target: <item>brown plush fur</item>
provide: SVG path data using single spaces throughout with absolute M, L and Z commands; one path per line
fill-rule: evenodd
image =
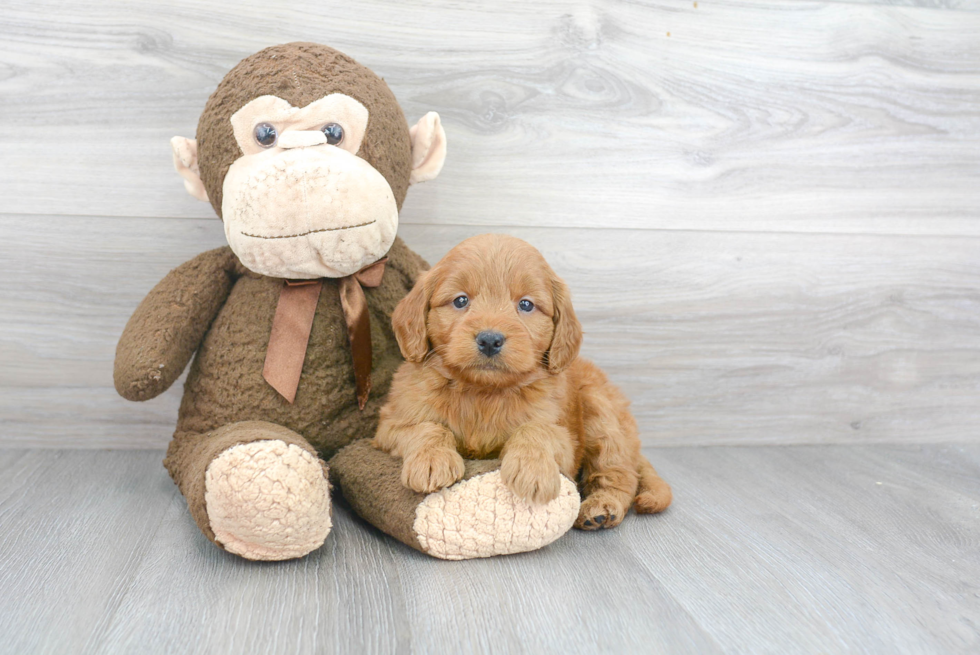
M 353 365 L 336 280 L 324 279 L 295 402 L 289 405 L 262 377 L 265 355 L 282 281 L 254 274 L 243 267 L 228 247 L 205 252 L 172 271 L 147 295 L 127 324 L 117 347 L 114 378 L 118 393 L 131 400 L 149 400 L 169 388 L 197 352 L 186 381 L 176 430 L 164 464 L 188 501 L 191 512 L 204 534 L 213 539 L 204 504 L 204 471 L 213 458 L 234 445 L 269 439 L 280 439 L 317 452 L 326 459 L 344 445 L 375 433 L 381 402 L 402 359 L 388 318 L 427 264 L 396 237 L 381 286 L 364 289 L 371 318 L 373 358 L 372 389 L 365 411 L 359 411 L 355 397 Z M 283 432 L 293 432 L 293 439 L 283 439 Z
M 407 362 L 395 374 L 387 404 L 382 408 L 375 446 L 403 459 L 402 482 L 416 492 L 430 492 L 457 482 L 464 473 L 464 458 L 501 457 L 501 478 L 518 496 L 535 503 L 547 503 L 559 494 L 559 473 L 578 480 L 584 499 L 576 526 L 585 529 L 616 527 L 634 503 L 638 512 L 659 512 L 671 503 L 671 490 L 641 454 L 636 423 L 628 408 L 628 401 L 595 365 L 577 356 L 582 335 L 567 288 L 536 249 L 519 239 L 501 235 L 485 235 L 465 240 L 421 278 L 393 314 L 394 331 Z M 479 352 L 475 336 L 484 330 L 496 330 L 506 337 L 501 352 L 489 358 Z M 518 311 L 518 301 L 527 298 L 536 305 L 531 312 Z M 462 310 L 452 302 L 463 293 L 470 299 Z
M 398 301 L 407 293 L 427 264 L 397 237 L 388 254 L 388 263 L 381 286 L 365 290 L 370 318 L 373 355 L 372 390 L 364 411 L 357 410 L 351 352 L 336 279 L 324 279 L 294 404 L 287 403 L 261 376 L 282 281 L 247 271 L 228 246 L 204 253 L 173 270 L 146 296 L 127 324 L 117 348 L 114 375 L 117 391 L 130 400 L 147 400 L 165 391 L 179 376 L 196 352 L 186 382 L 176 430 L 164 463 L 187 500 L 192 515 L 204 534 L 214 540 L 205 505 L 205 472 L 211 461 L 232 446 L 263 440 L 280 440 L 327 458 L 349 442 L 374 434 L 380 403 L 401 360 L 389 319 Z M 268 48 L 245 59 L 227 74 L 209 99 L 200 119 L 197 133 L 200 174 L 215 211 L 221 216 L 223 179 L 232 163 L 241 156 L 229 118 L 244 104 L 260 95 L 273 94 L 300 108 L 335 91 L 357 98 L 369 111 L 369 123 L 359 154 L 388 180 L 400 210 L 408 187 L 412 161 L 411 142 L 406 119 L 387 85 L 368 69 L 329 47 L 310 43 L 296 43 Z
M 253 99 L 265 95 L 275 95 L 296 107 L 302 107 L 331 93 L 343 93 L 361 102 L 369 111 L 368 127 L 358 155 L 369 163 L 385 177 L 391 187 L 400 211 L 408 188 L 411 171 L 411 141 L 407 122 L 401 109 L 386 83 L 371 71 L 343 53 L 321 44 L 297 42 L 267 48 L 244 59 L 226 75 L 208 100 L 198 125 L 197 136 L 201 177 L 215 211 L 221 216 L 223 181 L 231 164 L 243 154 L 235 141 L 230 118 L 239 109 Z
M 415 549 L 426 552 L 420 545 L 414 524 L 418 507 L 425 499 L 427 494 L 414 491 L 399 483 L 401 461 L 372 447 L 368 438 L 350 443 L 329 460 L 330 479 L 336 488 L 341 490 L 346 500 L 359 516 L 381 530 Z M 500 460 L 466 460 L 462 481 L 499 469 Z

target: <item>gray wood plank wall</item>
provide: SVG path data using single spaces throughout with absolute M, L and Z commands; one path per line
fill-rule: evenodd
M 0 334 L 0 446 L 162 447 L 175 420 L 180 385 L 150 404 L 126 404 L 112 390 L 111 365 L 116 338 L 138 301 L 167 270 L 224 239 L 210 208 L 187 197 L 171 167 L 168 138 L 192 135 L 207 96 L 230 66 L 263 46 L 295 40 L 321 41 L 344 50 L 384 76 L 412 121 L 431 108 L 441 113 L 451 144 L 443 176 L 411 191 L 402 216 L 401 236 L 432 262 L 466 236 L 488 231 L 510 232 L 536 244 L 569 282 L 586 331 L 585 349 L 632 398 L 647 445 L 976 441 L 980 407 L 980 3 L 954 0 L 891 3 L 620 1 L 455 3 L 155 1 L 55 2 L 7 2 L 0 13 Z

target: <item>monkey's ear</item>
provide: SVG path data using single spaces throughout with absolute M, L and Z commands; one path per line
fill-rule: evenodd
M 563 370 L 575 360 L 578 355 L 582 339 L 582 329 L 573 309 L 569 291 L 565 282 L 555 275 L 552 280 L 554 303 L 554 333 L 547 357 L 548 371 L 554 375 Z
M 185 188 L 189 194 L 201 201 L 208 201 L 208 194 L 201 180 L 198 159 L 197 143 L 196 139 L 188 139 L 180 136 L 171 138 L 174 166 L 179 175 L 184 179 Z
M 410 134 L 412 142 L 412 169 L 410 179 L 411 184 L 427 181 L 433 179 L 441 172 L 446 156 L 446 135 L 437 112 L 429 112 L 410 128 Z
M 423 361 L 429 350 L 426 322 L 430 297 L 426 282 L 429 272 L 421 274 L 410 293 L 402 299 L 396 307 L 392 315 L 392 328 L 403 357 L 408 361 L 417 363 Z

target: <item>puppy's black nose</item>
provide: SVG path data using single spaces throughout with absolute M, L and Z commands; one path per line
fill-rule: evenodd
M 488 357 L 493 356 L 500 352 L 506 337 L 502 333 L 494 331 L 482 331 L 477 335 L 476 340 L 479 350 L 483 355 Z

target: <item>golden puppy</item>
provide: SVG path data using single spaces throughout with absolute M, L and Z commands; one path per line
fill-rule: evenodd
M 594 364 L 577 357 L 583 332 L 571 305 L 568 288 L 534 247 L 519 239 L 502 235 L 480 235 L 460 243 L 420 279 L 395 310 L 392 320 L 395 335 L 406 361 L 395 374 L 374 443 L 377 447 L 403 459 L 402 482 L 417 492 L 432 492 L 457 482 L 465 472 L 463 458 L 501 457 L 501 479 L 517 496 L 534 503 L 547 503 L 559 495 L 561 473 L 578 482 L 583 499 L 576 527 L 590 529 L 615 527 L 634 504 L 639 513 L 661 512 L 671 503 L 671 490 L 641 453 L 636 423 L 628 408 L 628 401 Z

